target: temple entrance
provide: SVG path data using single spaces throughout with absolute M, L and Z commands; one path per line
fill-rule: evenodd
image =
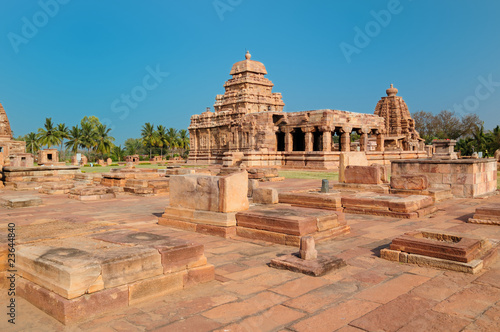
M 276 151 L 285 151 L 285 133 L 281 132 L 276 132 L 276 140 L 277 144 L 276 147 Z
M 293 151 L 305 151 L 305 133 L 300 129 L 302 128 L 294 128 L 292 135 L 293 135 Z
M 47 154 L 47 158 L 50 162 L 52 159 L 52 154 Z

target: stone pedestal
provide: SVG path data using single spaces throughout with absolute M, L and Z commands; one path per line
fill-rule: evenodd
M 454 160 L 458 159 L 458 155 L 454 152 L 454 148 L 456 144 L 456 140 L 434 140 L 432 143 L 434 150 L 432 157 L 433 160 Z

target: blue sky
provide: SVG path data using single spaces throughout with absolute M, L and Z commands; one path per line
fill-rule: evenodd
M 221 94 L 233 63 L 244 59 L 245 49 L 250 50 L 253 59 L 264 63 L 277 92 L 282 92 L 287 112 L 329 108 L 372 114 L 377 103 L 392 82 L 413 112 L 420 110 L 437 113 L 444 109 L 455 110 L 458 114 L 477 113 L 489 130 L 500 123 L 500 19 L 500 1 L 445 0 L 437 1 L 415 0 L 386 1 L 202 0 L 169 1 L 165 0 L 65 0 L 11 1 L 1 0 L 0 7 L 0 101 L 6 109 L 15 137 L 36 130 L 50 117 L 57 123 L 64 122 L 69 126 L 77 124 L 84 115 L 94 115 L 112 127 L 117 145 L 130 137 L 139 137 L 141 126 L 146 122 L 182 129 L 188 127 L 191 115 L 201 113 L 215 102 L 215 94 Z M 125 102 L 126 95 L 135 95 Z

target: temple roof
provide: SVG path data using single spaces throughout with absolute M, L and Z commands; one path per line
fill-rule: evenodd
M 245 72 L 251 72 L 266 75 L 267 73 L 266 69 L 263 63 L 257 61 L 251 60 L 250 61 L 251 55 L 248 50 L 245 56 L 245 60 L 237 62 L 233 65 L 231 70 L 230 75 L 234 75 Z

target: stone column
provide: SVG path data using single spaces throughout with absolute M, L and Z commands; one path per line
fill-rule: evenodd
M 286 152 L 290 152 L 293 151 L 293 136 L 290 129 L 289 128 L 285 128 L 285 150 Z
M 352 128 L 347 127 L 343 127 L 341 130 L 341 139 L 340 137 L 341 151 L 344 152 L 350 152 L 350 134 L 352 130 Z
M 207 129 L 207 149 L 210 153 L 211 149 L 211 143 L 212 139 L 211 134 L 211 130 L 209 129 Z
M 383 134 L 379 132 L 377 134 L 377 151 L 382 152 L 384 152 L 384 134 Z
M 313 128 L 310 128 L 306 127 L 301 129 L 305 132 L 305 152 L 308 152 L 313 151 L 313 134 L 312 132 Z
M 368 131 L 365 129 L 361 129 L 360 134 L 361 134 L 360 141 L 360 151 L 363 151 L 365 152 L 369 149 L 367 148 L 368 142 Z
M 329 152 L 331 151 L 332 139 L 332 135 L 331 128 L 329 131 L 327 127 L 323 132 L 322 136 L 323 142 L 323 151 L 325 152 Z

